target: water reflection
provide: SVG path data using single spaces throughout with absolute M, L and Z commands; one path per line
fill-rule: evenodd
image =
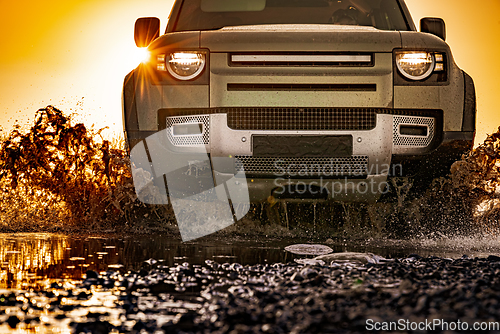
M 201 264 L 208 259 L 221 263 L 259 264 L 280 262 L 285 263 L 304 256 L 294 255 L 283 250 L 286 246 L 296 243 L 308 243 L 310 240 L 264 238 L 260 240 L 252 238 L 246 239 L 211 240 L 206 238 L 192 242 L 184 243 L 177 239 L 160 235 L 146 236 L 133 236 L 122 238 L 82 237 L 72 237 L 56 234 L 28 234 L 0 234 L 0 289 L 13 289 L 42 288 L 55 280 L 71 279 L 78 280 L 84 278 L 86 271 L 91 270 L 99 272 L 110 270 L 125 272 L 131 270 L 149 269 L 152 263 L 157 261 L 164 265 L 171 266 L 177 263 L 188 262 L 192 264 Z M 400 258 L 412 253 L 417 253 L 423 256 L 436 256 L 456 258 L 466 255 L 482 257 L 492 254 L 500 254 L 500 239 L 496 237 L 487 238 L 476 237 L 472 238 L 417 239 L 404 241 L 392 240 L 337 241 L 328 245 L 336 252 L 348 251 L 371 252 L 384 257 Z
M 68 247 L 68 238 L 63 236 L 44 234 L 13 234 L 9 235 L 0 235 L 0 288 L 14 288 L 18 289 L 30 286 L 43 279 L 57 277 L 61 272 L 55 268 L 63 261 L 66 250 Z
M 165 265 L 172 265 L 176 263 L 189 262 L 193 264 L 203 263 L 207 258 L 219 262 L 237 262 L 245 264 L 269 263 L 293 261 L 295 256 L 284 251 L 284 247 L 291 243 L 286 241 L 277 241 L 267 240 L 263 242 L 249 241 L 230 241 L 198 242 L 186 243 L 161 235 L 123 238 L 71 237 L 55 234 L 28 234 L 0 234 L 0 289 L 25 289 L 29 287 L 42 286 L 55 279 L 83 279 L 87 270 L 101 271 L 112 270 L 126 271 L 131 270 L 139 270 L 144 267 L 148 267 L 148 259 L 154 259 L 160 261 Z

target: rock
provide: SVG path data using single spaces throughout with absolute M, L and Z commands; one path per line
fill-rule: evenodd
M 321 265 L 321 266 L 325 265 L 325 262 L 321 260 L 313 259 L 294 259 L 295 262 L 300 264 L 307 265 Z
M 80 300 L 85 300 L 89 299 L 92 295 L 92 293 L 88 293 L 84 291 L 80 292 L 77 296 L 77 299 Z
M 296 272 L 292 275 L 291 280 L 293 281 L 300 282 L 304 281 L 304 277 L 302 276 L 300 272 Z
M 409 257 L 406 258 L 411 259 L 418 260 L 422 258 L 420 255 L 413 253 L 407 256 Z
M 306 266 L 305 268 L 300 271 L 301 276 L 310 279 L 315 277 L 318 275 L 318 271 Z
M 94 322 L 89 322 L 79 323 L 74 326 L 74 331 L 75 333 L 79 333 L 84 332 L 82 333 L 103 334 L 109 334 L 113 327 L 109 322 L 105 321 L 96 321 Z
M 86 278 L 89 279 L 97 279 L 98 277 L 98 273 L 92 270 L 87 270 L 86 273 Z
M 427 306 L 428 302 L 428 296 L 426 295 L 422 295 L 424 296 L 420 296 L 415 307 L 414 312 L 419 313 L 423 311 Z
M 399 286 L 399 291 L 402 293 L 408 293 L 411 291 L 413 291 L 413 282 L 408 279 L 406 279 L 402 281 Z
M 336 262 L 349 262 L 365 264 L 368 263 L 379 263 L 383 258 L 375 255 L 371 253 L 344 252 L 340 253 L 334 253 L 315 257 L 315 260 L 319 260 L 323 261 L 327 263 Z
M 487 258 L 488 261 L 493 262 L 500 262 L 500 256 L 493 255 L 489 255 Z
M 6 321 L 10 328 L 15 329 L 20 322 L 21 322 L 19 318 L 17 316 L 13 315 L 12 316 L 8 316 L 10 317 Z
M 232 280 L 236 280 L 238 277 L 239 276 L 237 272 L 233 272 L 233 271 L 227 274 L 228 278 Z
M 285 247 L 285 250 L 294 254 L 301 255 L 322 255 L 332 253 L 333 251 L 334 250 L 329 247 L 324 245 L 316 244 L 294 244 L 296 245 L 292 245 Z

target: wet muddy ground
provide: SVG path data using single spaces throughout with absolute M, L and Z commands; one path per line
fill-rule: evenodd
M 364 332 L 369 324 L 406 319 L 410 323 L 440 318 L 452 322 L 496 321 L 500 319 L 497 306 L 500 295 L 500 243 L 497 237 L 466 237 L 404 240 L 370 239 L 365 240 L 258 237 L 207 238 L 186 243 L 167 235 L 95 236 L 67 236 L 59 234 L 0 234 L 0 333 L 167 333 L 189 332 L 250 333 L 290 333 Z M 330 247 L 334 253 L 343 252 L 345 257 L 314 257 L 314 246 L 310 255 L 296 254 L 284 248 L 294 244 L 319 244 Z

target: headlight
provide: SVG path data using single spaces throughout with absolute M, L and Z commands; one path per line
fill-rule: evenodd
M 396 52 L 396 64 L 398 69 L 402 75 L 409 79 L 414 80 L 422 80 L 427 78 L 431 75 L 434 70 L 435 66 L 435 58 L 433 53 L 427 52 Z
M 179 80 L 190 80 L 195 78 L 200 75 L 203 70 L 205 66 L 206 58 L 205 53 L 193 51 L 191 52 L 185 51 L 187 52 L 174 52 L 166 55 L 159 55 L 158 58 L 159 63 L 157 69 L 165 71 L 165 67 L 171 75 L 175 78 Z M 165 63 L 161 64 L 162 59 Z

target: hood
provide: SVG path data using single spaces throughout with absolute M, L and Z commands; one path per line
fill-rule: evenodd
M 309 51 L 326 52 L 390 52 L 394 49 L 402 46 L 401 37 L 399 31 L 387 31 L 379 30 L 373 27 L 332 25 L 260 25 L 256 26 L 248 26 L 226 27 L 218 30 L 200 31 L 200 48 L 208 48 L 212 52 L 253 52 L 257 51 L 305 52 Z

